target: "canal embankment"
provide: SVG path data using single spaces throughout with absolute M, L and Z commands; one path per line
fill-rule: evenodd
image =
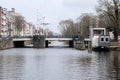
M 1 38 L 0 41 L 0 50 L 2 50 L 12 48 L 14 47 L 13 44 L 12 38 L 10 37 L 8 38 Z
M 120 43 L 118 42 L 110 42 L 109 48 L 111 49 L 109 50 L 120 50 Z
M 82 41 L 78 40 L 80 41 L 75 41 L 74 43 L 74 47 L 79 50 L 85 50 L 85 46 L 84 41 Z
M 12 48 L 14 47 L 13 44 L 12 38 L 10 37 L 8 38 L 1 38 L 0 41 L 0 50 Z

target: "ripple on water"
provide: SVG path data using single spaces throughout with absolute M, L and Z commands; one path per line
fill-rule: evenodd
M 19 48 L 11 49 L 0 51 L 0 80 L 117 80 L 119 77 L 120 59 L 120 52 L 113 51 L 111 52 L 96 52 L 88 53 L 88 51 L 87 50 L 81 51 L 71 48 L 66 48 L 59 47 L 55 48 L 38 49 L 28 48 Z

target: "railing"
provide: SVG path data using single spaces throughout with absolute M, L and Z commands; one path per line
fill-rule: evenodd
M 13 38 L 32 38 L 34 36 L 13 36 Z
M 74 37 L 68 36 L 48 36 L 45 38 L 72 38 Z M 13 36 L 13 38 L 33 38 L 33 36 Z
M 70 36 L 48 36 L 45 38 L 73 38 Z
M 120 43 L 118 42 L 110 42 L 110 46 L 120 46 Z

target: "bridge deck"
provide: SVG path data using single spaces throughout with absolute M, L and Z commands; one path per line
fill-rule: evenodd
M 13 41 L 26 41 L 31 40 L 31 38 L 13 38 Z
M 44 40 L 57 40 L 66 41 L 73 40 L 73 38 L 47 38 Z
M 73 38 L 45 38 L 45 40 L 57 40 L 66 41 L 73 40 Z M 31 38 L 13 38 L 13 41 L 27 41 L 33 39 Z

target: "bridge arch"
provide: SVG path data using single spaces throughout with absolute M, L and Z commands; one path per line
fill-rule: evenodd
M 49 41 L 68 41 L 69 47 L 72 47 L 70 48 L 74 47 L 74 41 L 72 37 L 45 37 L 44 35 L 40 36 L 42 35 L 35 35 L 32 37 L 22 37 L 24 38 L 20 37 L 21 38 L 17 37 L 19 38 L 14 38 L 13 41 L 15 47 L 24 47 L 25 45 L 25 41 L 31 41 L 32 39 L 33 43 L 32 41 L 33 45 L 33 48 L 44 48 L 49 46 L 48 43 L 49 45 Z
M 24 41 L 13 41 L 13 45 L 15 48 L 20 47 L 25 47 Z
M 73 48 L 74 46 L 74 41 L 72 40 L 68 40 L 67 39 L 68 43 L 69 46 L 67 47 Z M 52 41 L 59 41 L 57 40 L 45 40 L 45 47 L 48 48 L 49 47 L 49 43 Z M 64 40 L 60 40 L 63 41 L 64 41 Z M 65 41 L 66 41 L 67 40 L 65 40 Z

